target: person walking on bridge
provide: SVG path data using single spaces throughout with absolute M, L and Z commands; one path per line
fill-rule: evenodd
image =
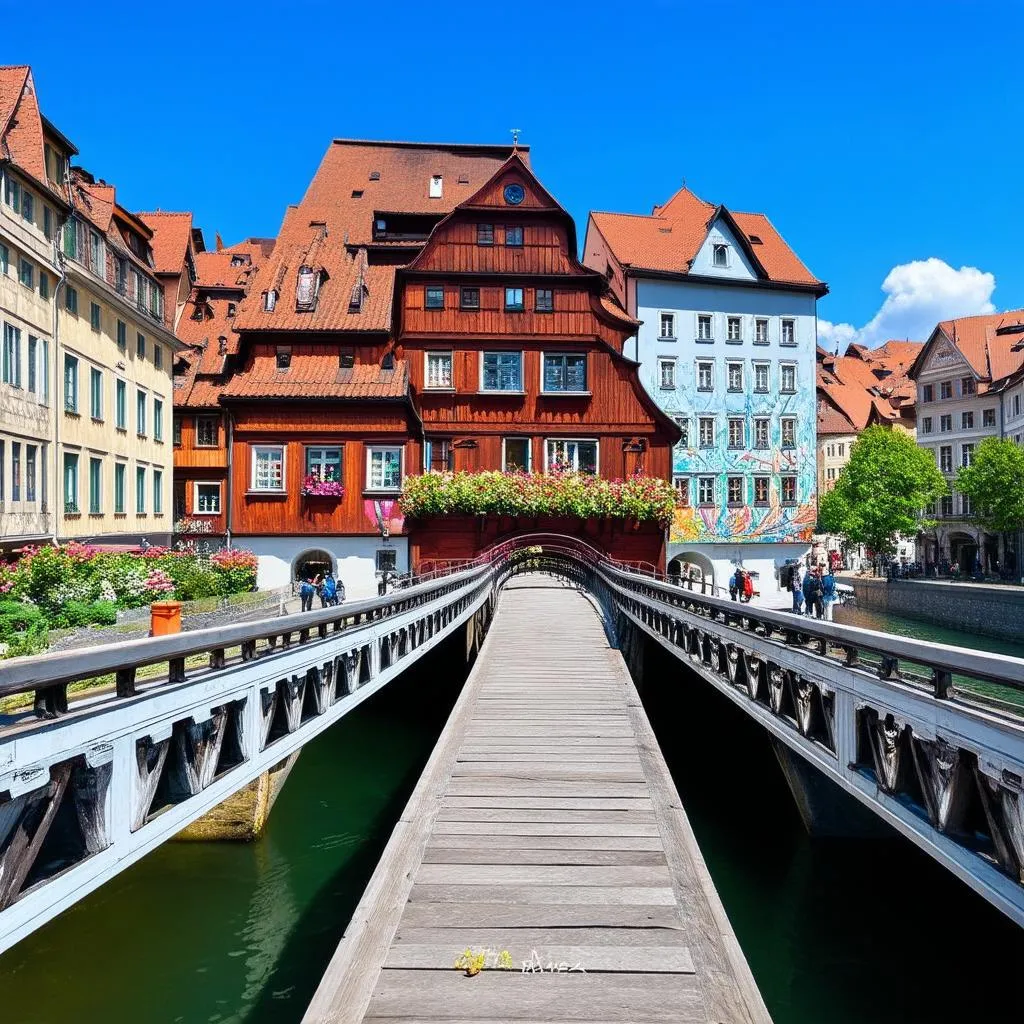
M 831 567 L 829 567 L 821 578 L 822 594 L 821 599 L 822 603 L 824 620 L 829 622 L 833 621 L 833 611 L 834 605 L 838 599 L 838 593 L 836 587 L 836 581 Z
M 792 612 L 798 615 L 802 613 L 804 597 L 803 592 L 803 570 L 801 565 L 798 563 L 791 567 L 789 587 L 793 596 Z
M 307 577 L 302 579 L 299 589 L 299 594 L 301 602 L 301 611 L 311 611 L 314 597 L 316 589 L 310 579 Z

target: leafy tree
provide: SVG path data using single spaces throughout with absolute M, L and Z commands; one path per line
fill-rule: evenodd
M 975 450 L 971 465 L 958 470 L 956 488 L 971 498 L 976 514 L 987 528 L 999 532 L 1017 530 L 1024 527 L 1024 448 L 1010 440 L 991 437 L 982 441 Z
M 947 492 L 947 487 L 930 451 L 919 447 L 911 437 L 902 431 L 875 425 L 865 430 L 851 449 L 850 461 L 842 470 L 834 488 L 821 498 L 819 505 L 819 529 L 823 532 L 840 534 L 850 542 L 865 545 L 877 553 L 888 554 L 894 551 L 897 536 L 916 533 L 921 524 L 920 511 Z

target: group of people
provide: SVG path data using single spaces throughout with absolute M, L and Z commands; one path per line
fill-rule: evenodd
M 753 581 L 751 574 L 738 566 L 734 573 L 729 579 L 729 593 L 732 600 L 746 603 L 750 601 L 754 594 Z
M 312 611 L 314 597 L 319 596 L 322 608 L 339 605 L 345 598 L 345 588 L 343 582 L 339 579 L 335 579 L 332 572 L 328 571 L 324 574 L 318 574 L 312 578 L 306 577 L 301 580 L 299 590 L 302 611 Z
M 838 598 L 836 581 L 831 568 L 818 566 L 805 570 L 802 565 L 796 564 L 790 568 L 788 586 L 793 598 L 792 611 L 796 614 L 802 614 L 832 622 L 834 605 Z

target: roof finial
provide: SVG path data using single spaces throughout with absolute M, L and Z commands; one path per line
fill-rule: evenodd
M 518 139 L 522 129 L 514 128 L 509 130 L 513 137 L 513 152 L 516 152 L 518 148 Z
M 685 176 L 682 179 L 682 188 L 685 190 L 687 188 L 687 184 Z

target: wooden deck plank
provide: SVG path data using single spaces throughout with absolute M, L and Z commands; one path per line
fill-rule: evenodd
M 542 887 L 550 885 L 599 887 L 606 886 L 671 886 L 672 881 L 667 867 L 619 866 L 558 866 L 511 864 L 485 865 L 453 864 L 429 864 L 423 863 L 417 875 L 417 884 L 442 884 L 516 886 L 525 885 Z
M 555 849 L 533 848 L 517 849 L 512 858 L 506 848 L 495 849 L 490 846 L 472 847 L 439 847 L 428 845 L 424 852 L 422 864 L 507 864 L 511 858 L 517 864 L 578 865 L 597 865 L 614 864 L 628 866 L 638 866 L 667 864 L 666 856 L 662 850 L 637 851 L 631 850 Z
M 469 928 L 409 927 L 401 924 L 394 939 L 395 944 L 451 945 L 460 941 L 470 948 L 502 950 L 514 941 L 518 946 L 541 951 L 554 944 L 591 947 L 620 945 L 625 941 L 621 929 L 614 927 L 519 928 L 509 931 L 499 929 Z M 654 927 L 633 927 L 629 932 L 628 941 L 629 947 L 686 947 L 685 934 L 677 928 Z
M 640 946 L 617 943 L 592 946 L 546 940 L 542 931 L 540 942 L 529 942 L 518 934 L 500 941 L 498 946 L 488 945 L 479 948 L 509 952 L 513 966 L 512 970 L 521 971 L 524 965 L 557 966 L 564 964 L 568 968 L 578 966 L 587 973 L 608 972 L 695 974 L 693 961 L 687 946 Z M 389 969 L 419 969 L 450 970 L 464 948 L 473 948 L 473 942 L 459 948 L 454 931 L 446 940 L 427 944 L 407 943 L 393 944 L 388 953 L 384 966 Z
M 452 903 L 424 903 L 407 904 L 402 915 L 400 927 L 441 927 L 461 929 L 490 928 L 509 929 L 559 927 L 590 927 L 632 931 L 637 928 L 678 929 L 688 933 L 677 905 L 642 906 L 615 904 L 571 905 L 546 904 L 522 905 L 492 902 L 486 891 L 479 895 L 480 902 Z

